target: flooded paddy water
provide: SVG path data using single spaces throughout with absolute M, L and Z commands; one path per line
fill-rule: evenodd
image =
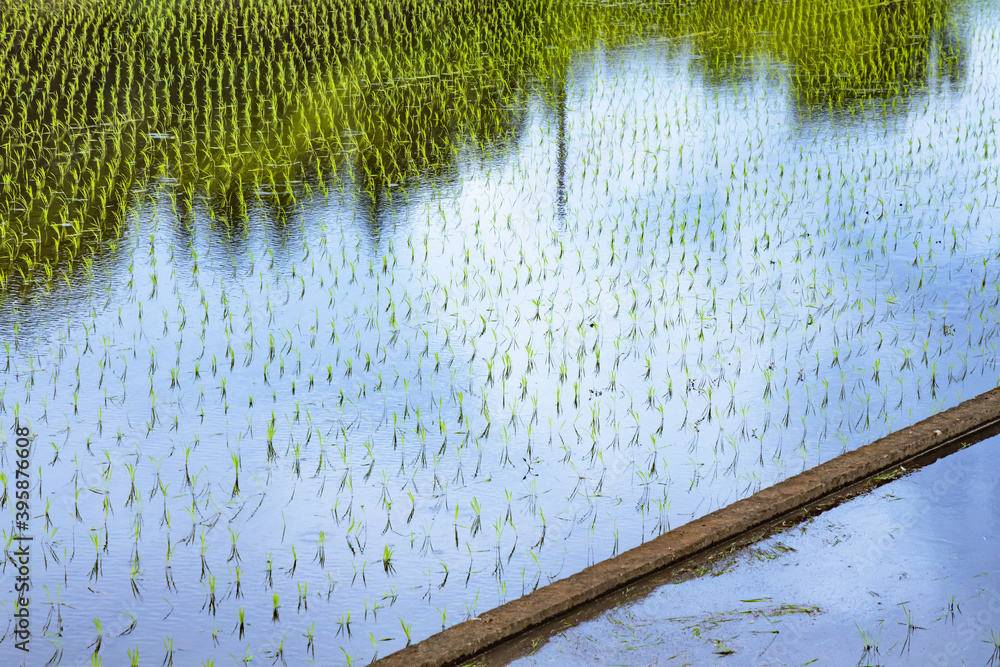
M 489 659 L 484 664 L 749 665 L 987 665 L 1000 660 L 1000 529 L 998 499 L 999 472 L 994 464 L 1000 439 L 994 437 L 892 481 L 867 494 L 707 566 L 700 574 L 665 586 L 550 637 L 520 639 L 520 660 Z
M 581 3 L 161 2 L 12 4 L 3 13 L 0 293 L 2 479 L 8 557 L 30 536 L 30 654 L 18 649 L 18 558 L 4 562 L 2 663 L 366 662 L 617 553 L 782 479 L 997 385 L 998 304 L 998 7 L 992 2 Z

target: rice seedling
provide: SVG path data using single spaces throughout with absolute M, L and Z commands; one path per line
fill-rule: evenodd
M 961 613 L 961 601 L 956 600 L 955 596 L 953 594 L 949 600 L 947 606 L 947 612 L 950 619 L 954 621 L 955 612 Z
M 986 639 L 982 640 L 987 644 L 992 645 L 992 652 L 987 664 L 990 665 L 1000 662 L 1000 633 L 996 630 L 990 630 L 990 632 Z
M 214 576 L 208 576 L 208 592 L 205 603 L 201 606 L 203 610 L 207 606 L 208 611 L 213 617 L 216 613 L 216 581 Z
M 913 632 L 918 629 L 926 629 L 919 626 L 916 626 L 911 615 L 910 611 L 906 608 L 905 603 L 901 603 L 906 621 L 905 625 L 907 630 L 906 637 L 900 651 L 905 652 L 909 650 Z
M 338 636 L 342 633 L 349 637 L 351 636 L 351 615 L 349 609 L 344 616 L 338 616 L 337 619 L 338 630 L 337 632 Z
M 95 618 L 93 621 L 94 628 L 96 633 L 96 638 L 90 645 L 93 649 L 92 655 L 97 656 L 100 652 L 104 635 L 100 618 Z
M 304 609 L 308 612 L 308 582 L 302 582 L 298 584 L 299 591 L 298 600 L 298 608 L 300 612 Z
M 391 546 L 387 544 L 384 547 L 381 561 L 386 574 L 391 574 L 395 572 L 395 566 L 393 562 L 394 550 Z
M 881 624 L 875 632 L 869 629 L 863 629 L 855 623 L 857 629 L 861 638 L 863 651 L 860 662 L 864 662 L 873 656 L 880 654 L 881 634 Z
M 174 649 L 172 637 L 168 636 L 163 641 L 165 652 L 164 660 L 162 664 L 166 667 L 171 667 L 173 664 Z
M 245 608 L 240 608 L 237 613 L 238 617 L 237 623 L 233 630 L 234 632 L 238 630 L 239 634 L 239 639 L 243 639 L 245 632 Z
M 313 656 L 315 655 L 314 638 L 315 640 L 315 623 L 313 622 L 306 631 L 303 636 L 307 638 L 306 652 Z

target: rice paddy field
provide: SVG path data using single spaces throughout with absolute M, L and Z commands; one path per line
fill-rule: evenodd
M 994 0 L 675 2 L 328 0 L 69 0 L 43 3 L 11 0 L 0 11 L 0 439 L 0 506 L 6 511 L 0 661 L 5 664 L 358 664 L 403 647 L 999 384 L 1000 280 L 998 5 Z M 18 551 L 30 536 L 30 652 L 21 650 Z
M 481 665 L 692 665 L 749 664 L 761 666 L 814 665 L 994 665 L 1000 658 L 1000 556 L 996 548 L 1000 472 L 994 464 L 1000 442 L 996 436 L 915 471 L 891 471 L 888 484 L 744 549 L 720 555 L 717 560 L 644 592 L 635 591 L 630 600 L 569 628 L 556 623 L 551 636 L 524 637 L 504 655 L 491 655 L 475 662 Z

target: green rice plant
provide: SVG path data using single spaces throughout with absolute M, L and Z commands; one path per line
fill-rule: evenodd
M 857 629 L 860 635 L 862 642 L 863 652 L 862 661 L 866 660 L 871 655 L 878 655 L 880 652 L 880 642 L 881 627 L 875 633 L 870 630 L 863 630 L 855 623 Z
M 294 577 L 295 572 L 297 568 L 297 556 L 294 544 L 290 544 L 290 549 L 292 553 L 293 559 L 292 565 L 288 568 L 288 577 L 290 578 Z
M 241 456 L 237 453 L 231 453 L 230 456 L 234 469 L 234 480 L 231 493 L 231 498 L 234 498 L 240 494 L 239 485 L 239 470 L 241 466 Z
M 130 584 L 133 595 L 133 597 L 141 600 L 142 596 L 140 591 L 138 579 L 142 572 L 140 566 L 140 559 L 137 549 L 134 553 L 130 568 Z
M 949 600 L 947 607 L 947 611 L 952 621 L 954 620 L 954 616 L 955 612 L 961 613 L 961 601 L 956 600 L 955 596 L 952 595 Z
M 298 606 L 300 612 L 303 608 L 308 612 L 308 582 L 298 582 Z
M 100 571 L 100 538 L 99 533 L 93 529 L 90 532 L 90 539 L 95 548 L 95 560 L 90 572 L 90 578 L 95 580 L 99 577 Z
M 93 656 L 97 656 L 99 653 L 101 648 L 104 635 L 100 618 L 95 618 L 93 621 L 96 637 L 94 641 L 90 645 L 93 649 Z
M 314 561 L 318 561 L 321 567 L 325 567 L 326 554 L 325 553 L 325 535 L 323 531 L 319 531 L 317 539 L 317 546 L 316 553 L 314 557 Z
M 402 618 L 399 618 L 400 623 L 405 636 L 406 636 L 406 645 L 408 646 L 412 643 L 411 634 L 411 630 L 412 624 L 408 624 L 403 621 Z
M 174 647 L 172 637 L 168 636 L 163 641 L 165 649 L 165 656 L 162 664 L 167 667 L 171 667 L 173 664 Z
M 481 531 L 481 506 L 477 499 L 473 497 L 471 504 L 474 515 L 472 524 L 470 528 L 470 533 L 473 538 Z
M 306 652 L 314 656 L 315 654 L 315 647 L 314 643 L 315 633 L 315 623 L 313 621 L 307 629 L 303 636 L 305 636 L 307 640 Z
M 386 574 L 391 574 L 395 572 L 395 566 L 393 562 L 394 550 L 390 545 L 386 544 L 384 547 L 381 561 Z
M 345 615 L 342 616 L 338 615 L 336 620 L 338 627 L 337 636 L 343 634 L 348 638 L 350 638 L 351 634 L 350 624 L 351 626 L 350 610 L 348 610 Z
M 214 576 L 210 575 L 208 579 L 208 594 L 206 598 L 206 601 L 202 606 L 203 611 L 207 605 L 210 614 L 214 616 L 216 613 L 216 581 Z

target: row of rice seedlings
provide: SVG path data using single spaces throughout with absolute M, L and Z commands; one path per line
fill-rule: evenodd
M 265 193 L 293 203 L 298 195 L 287 186 L 337 169 L 330 157 L 353 152 L 354 170 L 365 173 L 368 191 L 450 163 L 462 134 L 469 131 L 482 144 L 509 125 L 526 72 L 562 72 L 567 43 L 573 48 L 585 34 L 630 34 L 622 26 L 656 8 L 658 29 L 667 35 L 697 34 L 696 48 L 726 60 L 765 49 L 791 62 L 804 98 L 839 99 L 853 90 L 899 93 L 924 69 L 928 45 L 899 35 L 927 35 L 944 22 L 944 5 L 921 5 L 905 13 L 857 9 L 849 2 L 817 13 L 792 6 L 748 8 L 738 3 L 701 3 L 683 12 L 669 4 L 635 8 L 548 7 L 549 17 L 532 5 L 490 7 L 401 3 L 384 8 L 329 1 L 307 9 L 289 3 L 265 8 L 254 3 L 158 3 L 64 4 L 54 11 L 7 12 L 3 29 L 14 35 L 5 54 L 11 65 L 0 86 L 9 123 L 10 156 L 4 168 L 14 208 L 9 259 L 23 258 L 16 266 L 5 263 L 4 277 L 41 271 L 49 277 L 71 244 L 74 256 L 83 242 L 93 252 L 99 239 L 117 235 L 128 211 L 127 194 L 139 182 L 168 173 L 176 179 L 184 201 L 206 186 L 231 214 L 245 211 L 245 195 Z M 426 51 L 421 39 L 445 27 L 451 41 Z M 744 36 L 723 48 L 715 42 L 717 24 L 725 24 L 724 34 Z M 868 60 L 866 54 L 892 51 L 892 61 Z M 493 51 L 471 51 L 461 45 L 488 42 Z M 471 8 L 480 19 L 475 23 L 458 19 Z M 752 44 L 761 35 L 774 35 L 774 43 Z M 523 62 L 510 74 L 510 58 Z M 107 216 L 108 201 L 115 205 L 116 215 Z M 498 27 L 512 24 L 522 29 L 514 32 Z M 819 35 L 805 26 L 823 26 Z

